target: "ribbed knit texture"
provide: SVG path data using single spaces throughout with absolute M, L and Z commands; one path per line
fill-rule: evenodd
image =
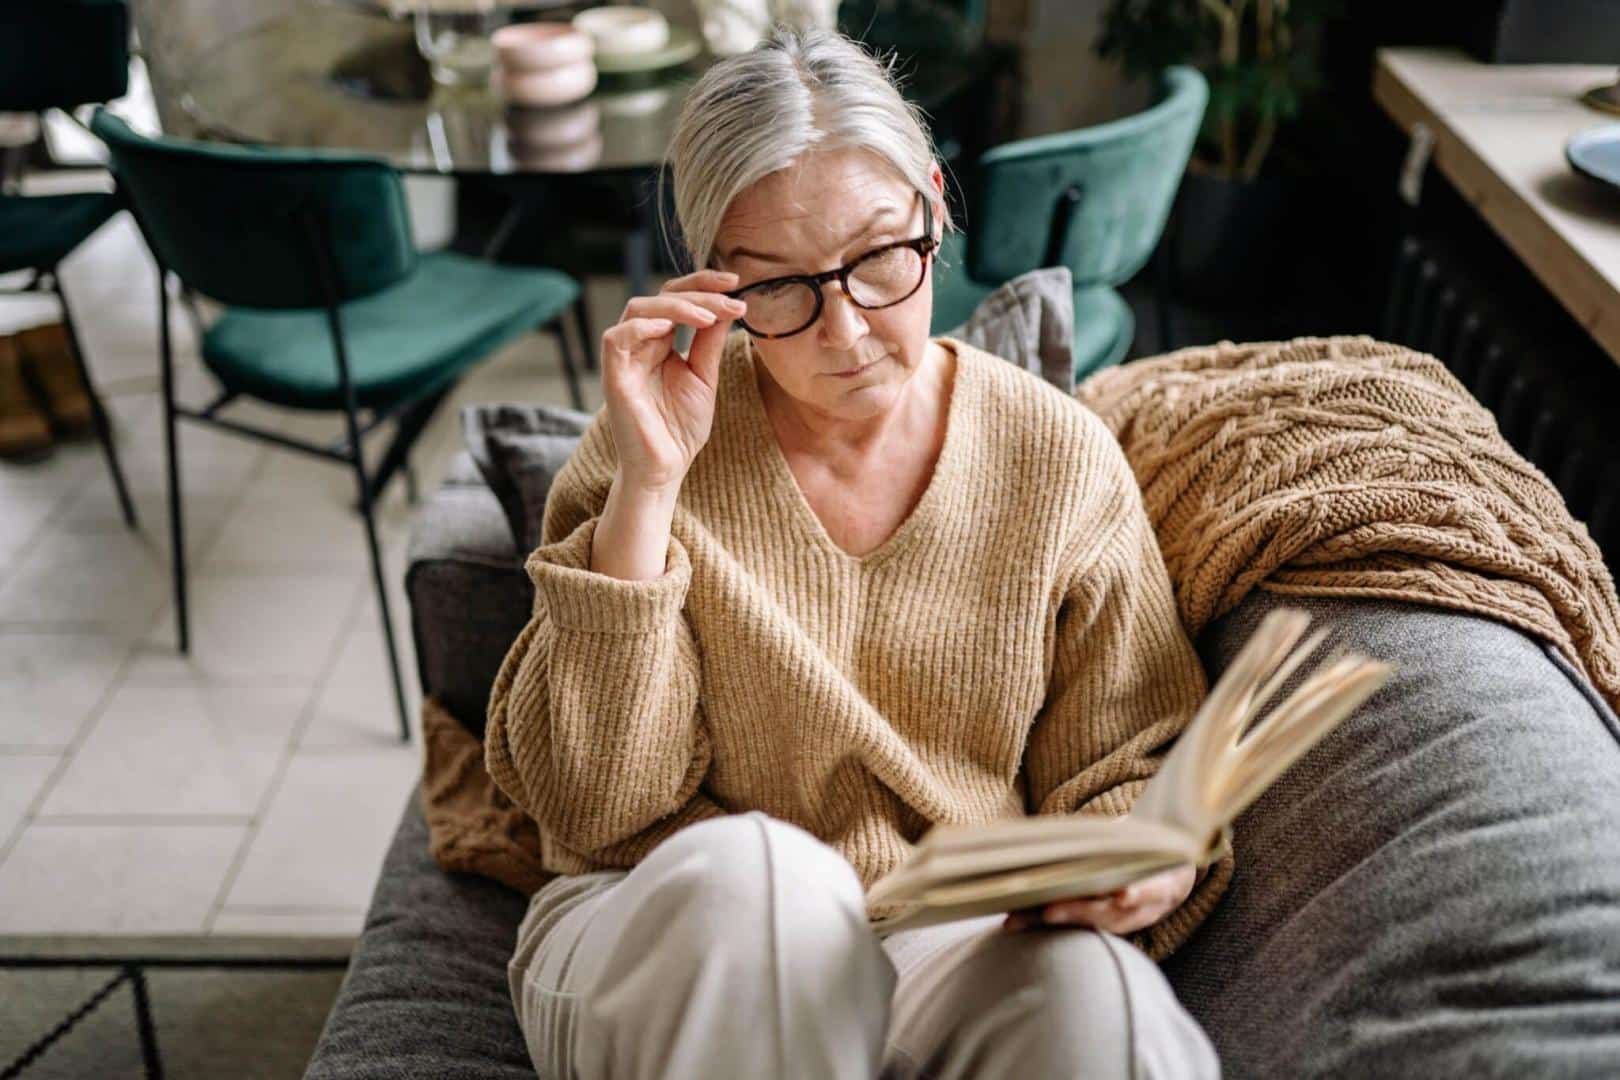
M 1104 419 L 1132 463 L 1175 590 L 1182 624 L 1193 638 L 1256 587 L 1279 594 L 1375 597 L 1438 606 L 1490 617 L 1549 642 L 1581 669 L 1609 704 L 1620 710 L 1620 607 L 1612 575 L 1584 524 L 1574 520 L 1555 485 L 1505 440 L 1491 415 L 1437 358 L 1363 335 L 1190 348 L 1097 373 L 1076 389 L 1075 396 Z
M 677 829 L 719 814 L 758 809 L 803 827 L 844 853 L 868 887 L 933 825 L 1037 814 L 1124 814 L 1207 693 L 1207 680 L 1178 616 L 1168 576 L 1129 463 L 1099 417 L 1031 374 L 951 338 L 937 339 L 957 356 L 944 445 L 922 499 L 886 543 L 858 558 L 835 546 L 796 484 L 761 403 L 750 340 L 738 332 L 726 342 L 712 436 L 689 470 L 678 499 L 664 575 L 649 581 L 622 581 L 588 570 L 593 536 L 616 466 L 604 409 L 551 489 L 539 546 L 525 562 L 536 589 L 534 615 L 505 658 L 490 696 L 485 761 L 497 784 L 539 823 L 545 868 L 564 874 L 632 866 Z M 1169 955 L 1208 914 L 1233 873 L 1230 850 L 1204 871 L 1184 905 L 1132 939 L 1156 960 Z

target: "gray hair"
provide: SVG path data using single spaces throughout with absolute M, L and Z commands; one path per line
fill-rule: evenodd
M 863 148 L 891 164 L 904 180 L 930 200 L 935 198 L 930 174 L 937 157 L 921 110 L 902 96 L 892 76 L 894 58 L 880 59 L 843 34 L 822 30 L 800 32 L 777 25 L 753 50 L 715 62 L 688 92 L 675 125 L 666 160 L 674 187 L 676 213 L 693 268 L 707 267 L 724 214 L 736 196 L 763 177 L 790 166 L 811 149 Z M 661 218 L 665 210 L 664 176 L 660 173 L 657 204 Z M 939 215 L 946 230 L 954 228 L 946 206 Z

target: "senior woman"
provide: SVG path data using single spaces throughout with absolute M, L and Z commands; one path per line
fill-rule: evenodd
M 1207 691 L 1130 467 L 1105 425 L 1078 403 L 1007 361 L 929 332 L 933 254 L 948 220 L 941 172 L 920 122 L 876 60 L 839 35 L 777 33 L 752 52 L 716 63 L 689 93 L 670 151 L 677 213 L 696 271 L 628 304 L 600 348 L 605 404 L 555 482 L 527 571 L 536 588 L 533 616 L 506 656 L 489 703 L 486 760 L 496 783 L 536 820 L 551 880 L 532 897 L 509 970 L 529 1051 L 543 1077 L 1218 1076 L 1209 1038 L 1181 1006 L 1157 966 L 1206 916 L 1231 877 L 1231 853 L 1200 871 L 1188 864 L 1110 895 L 878 936 L 863 891 L 933 825 L 1028 814 L 1125 813 Z M 673 345 L 678 327 L 696 330 L 684 358 Z

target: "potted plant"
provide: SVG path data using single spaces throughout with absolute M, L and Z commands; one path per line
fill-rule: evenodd
M 1295 199 L 1300 167 L 1280 165 L 1279 136 L 1318 82 L 1313 33 L 1334 6 L 1332 0 L 1111 0 L 1095 48 L 1100 56 L 1117 60 L 1128 77 L 1145 77 L 1175 63 L 1197 66 L 1209 81 L 1210 97 L 1202 128 L 1178 197 L 1173 226 L 1166 239 L 1180 294 L 1206 300 L 1254 293 L 1272 280 Z

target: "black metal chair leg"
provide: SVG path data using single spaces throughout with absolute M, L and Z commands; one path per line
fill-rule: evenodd
M 353 464 L 360 491 L 361 510 L 363 515 L 374 580 L 399 717 L 401 741 L 410 742 L 410 733 L 407 710 L 381 554 L 376 533 L 373 501 L 362 458 L 357 449 Z M 357 425 L 352 410 L 348 412 L 351 440 L 357 440 Z
M 410 742 L 408 716 L 380 547 L 377 538 L 374 514 L 373 484 L 366 472 L 352 390 L 345 376 L 345 394 L 348 399 L 345 412 L 351 456 L 350 463 L 355 473 L 376 592 L 390 668 L 399 720 L 401 741 Z M 346 373 L 346 357 L 342 363 Z
M 589 372 L 596 372 L 598 363 L 596 345 L 593 337 L 589 319 L 588 306 L 586 301 L 584 282 L 581 280 L 581 290 L 573 305 L 573 312 L 584 355 L 584 369 Z
M 171 536 L 171 557 L 179 653 L 189 653 L 189 621 L 181 486 L 178 462 L 177 419 L 175 407 L 172 345 L 169 305 L 167 301 L 167 271 L 159 265 L 158 294 L 166 455 Z
M 560 356 L 568 386 L 573 408 L 582 412 L 585 407 L 571 345 L 563 317 L 559 316 L 550 326 L 556 337 Z
M 126 524 L 131 530 L 138 527 L 136 513 L 117 454 L 110 423 L 102 402 L 91 379 L 69 304 L 59 275 L 53 271 L 51 277 L 54 291 L 61 308 L 74 362 L 90 400 L 94 427 L 108 465 Z

